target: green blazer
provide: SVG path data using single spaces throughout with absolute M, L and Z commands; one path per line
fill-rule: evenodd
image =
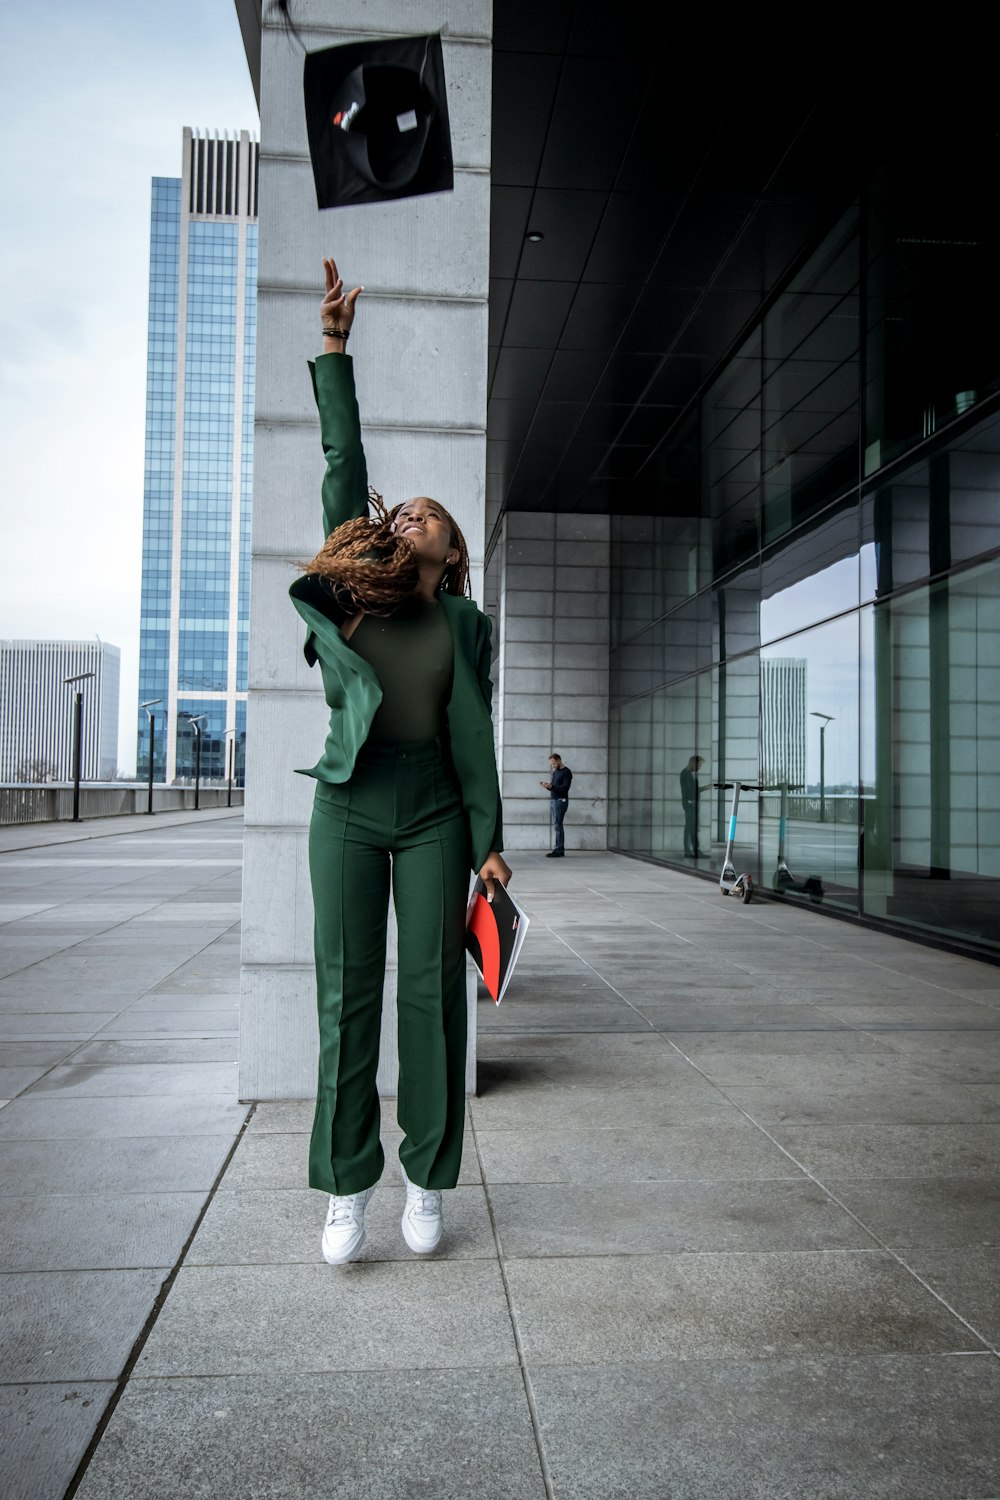
M 453 682 L 445 713 L 452 757 L 459 780 L 469 833 L 472 868 L 479 870 L 491 850 L 502 851 L 502 818 L 491 714 L 491 622 L 471 600 L 448 594 L 439 594 L 453 637 Z M 300 772 L 334 784 L 349 780 L 383 694 L 374 669 L 347 644 L 329 610 L 329 596 L 315 575 L 306 575 L 290 585 L 290 597 L 308 629 L 303 651 L 311 666 L 319 661 L 331 717 L 324 754 L 314 768 Z M 322 487 L 325 536 L 344 522 L 368 514 L 368 483 L 351 357 L 340 354 L 321 356 L 310 365 L 327 465 Z

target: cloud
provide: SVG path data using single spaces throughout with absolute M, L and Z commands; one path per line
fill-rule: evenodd
M 0 247 L 0 500 L 5 546 L 0 572 L 0 635 L 91 638 L 96 634 L 122 648 L 121 766 L 134 768 L 141 551 L 150 190 L 153 176 L 179 176 L 183 126 L 257 130 L 257 114 L 232 0 L 172 0 L 169 6 L 136 5 L 129 0 L 57 1 L 4 14 L 0 39 L 0 187 L 7 225 Z

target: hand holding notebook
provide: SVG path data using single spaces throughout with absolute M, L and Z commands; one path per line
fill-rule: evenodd
M 488 991 L 498 1005 L 501 1001 L 509 983 L 529 925 L 529 919 L 503 885 L 497 882 L 493 902 L 487 902 L 484 883 L 477 877 L 468 907 L 465 945 L 482 977 Z

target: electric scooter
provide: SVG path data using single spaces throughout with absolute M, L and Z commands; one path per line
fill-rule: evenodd
M 793 876 L 788 866 L 785 852 L 787 829 L 787 808 L 789 787 L 787 783 L 782 783 L 781 791 L 777 861 L 775 873 L 772 879 L 772 887 L 777 892 L 794 891 L 806 894 L 815 902 L 821 901 L 825 894 L 821 877 L 811 875 L 799 881 Z
M 737 875 L 732 860 L 741 790 L 760 791 L 759 785 L 745 783 L 737 780 L 731 783 L 713 783 L 717 787 L 734 789 L 730 816 L 727 842 L 719 885 L 720 892 L 727 896 L 738 896 L 745 905 L 752 901 L 753 885 L 751 876 L 746 871 Z

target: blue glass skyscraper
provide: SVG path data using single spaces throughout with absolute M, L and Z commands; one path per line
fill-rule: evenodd
M 231 763 L 236 779 L 242 780 L 246 722 L 247 650 L 256 324 L 258 144 L 244 131 L 237 140 L 184 130 L 182 179 L 154 178 L 152 187 L 139 704 L 157 700 L 154 769 L 156 780 L 188 779 L 194 772 L 196 733 L 201 732 L 201 776 L 224 778 Z M 150 736 L 148 715 L 137 704 L 137 765 L 140 778 L 149 772 Z

